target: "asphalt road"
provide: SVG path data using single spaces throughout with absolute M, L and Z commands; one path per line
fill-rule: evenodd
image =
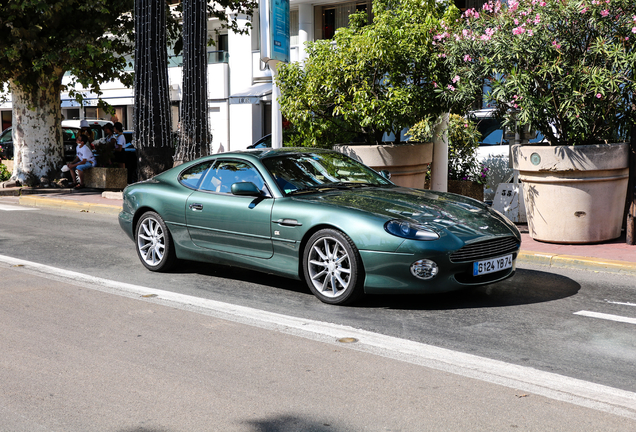
M 590 316 L 589 312 L 636 319 L 636 278 L 601 273 L 520 266 L 515 277 L 505 282 L 472 291 L 432 296 L 368 296 L 353 307 L 326 306 L 312 296 L 303 283 L 236 268 L 187 262 L 169 274 L 149 273 L 138 261 L 133 244 L 121 231 L 114 216 L 44 209 L 7 211 L 0 208 L 0 254 L 79 272 L 108 279 L 200 297 L 287 315 L 343 325 L 532 368 L 636 393 L 636 328 L 634 324 Z
M 34 264 L 7 265 L 5 256 L 0 263 L 0 428 L 3 432 L 66 431 L 160 432 L 223 431 L 251 432 L 466 431 L 549 431 L 632 432 L 636 426 L 636 409 L 626 416 L 594 405 L 584 406 L 565 400 L 440 370 L 352 348 L 368 337 L 364 335 L 354 344 L 315 340 L 161 304 L 153 299 L 115 295 L 78 284 L 79 275 L 72 284 L 43 274 L 33 274 Z M 623 407 L 631 407 L 630 399 L 623 399 Z M 452 362 L 463 355 L 453 352 Z

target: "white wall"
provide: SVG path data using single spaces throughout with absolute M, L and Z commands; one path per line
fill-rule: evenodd
M 229 83 L 230 95 L 236 93 L 249 87 L 253 84 L 252 51 L 252 35 L 242 35 L 231 32 L 228 35 L 229 55 Z M 225 150 L 233 150 L 244 149 L 255 141 L 255 134 L 253 125 L 254 109 L 254 105 L 248 104 L 229 104 L 229 148 Z M 244 26 L 249 21 L 247 16 L 238 16 L 239 25 Z
M 210 129 L 212 136 L 212 153 L 218 153 L 230 150 L 229 149 L 229 116 L 228 101 L 211 101 L 209 104 L 209 119 Z

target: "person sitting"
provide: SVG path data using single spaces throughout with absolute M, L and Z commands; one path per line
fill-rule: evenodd
M 119 122 L 115 122 L 113 126 L 114 130 L 113 138 L 116 140 L 114 150 L 114 160 L 120 168 L 125 168 L 125 158 L 126 156 L 124 152 L 127 145 L 125 138 L 123 134 L 123 125 Z
M 114 136 L 114 129 L 112 123 L 108 123 L 102 126 L 104 134 L 103 140 L 99 140 L 99 144 L 95 147 L 98 154 L 100 166 L 109 167 L 114 166 L 114 153 L 117 140 Z
M 88 143 L 91 148 L 94 146 L 92 144 L 95 139 L 94 133 L 89 124 L 87 120 L 81 120 L 80 123 L 80 134 L 86 135 L 88 138 Z
M 80 189 L 84 187 L 84 171 L 89 169 L 95 166 L 95 157 L 88 145 L 89 140 L 87 136 L 82 134 L 77 137 L 76 141 L 77 145 L 76 150 L 76 158 L 71 162 L 67 164 L 70 171 L 73 184 L 76 189 Z M 76 170 L 79 178 L 79 184 L 76 184 Z

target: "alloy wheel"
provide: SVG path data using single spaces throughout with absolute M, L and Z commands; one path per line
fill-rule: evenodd
M 351 280 L 352 268 L 351 259 L 346 249 L 342 243 L 333 237 L 321 237 L 311 245 L 307 263 L 310 279 L 314 287 L 319 293 L 328 298 L 336 298 L 344 294 L 351 285 Z
M 164 257 L 166 249 L 166 243 L 164 231 L 160 223 L 156 219 L 149 217 L 142 221 L 138 229 L 137 239 L 139 254 L 143 261 L 148 265 L 154 267 L 160 265 Z

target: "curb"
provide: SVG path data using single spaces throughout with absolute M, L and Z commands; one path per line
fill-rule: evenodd
M 0 196 L 18 196 L 27 195 L 50 194 L 58 194 L 63 195 L 72 193 L 71 189 L 67 188 L 33 188 L 18 186 L 20 187 L 4 188 L 0 188 Z
M 565 255 L 553 254 L 542 252 L 522 251 L 519 254 L 517 259 L 522 262 L 525 263 L 554 267 L 580 269 L 590 271 L 599 271 L 636 276 L 636 263 L 632 262 L 614 260 L 610 260 L 599 258 Z
M 121 206 L 114 205 L 98 204 L 89 203 L 85 202 L 51 198 L 39 198 L 36 196 L 28 195 L 20 197 L 19 204 L 34 207 L 42 207 L 64 209 L 75 211 L 105 214 L 119 214 L 123 210 Z

